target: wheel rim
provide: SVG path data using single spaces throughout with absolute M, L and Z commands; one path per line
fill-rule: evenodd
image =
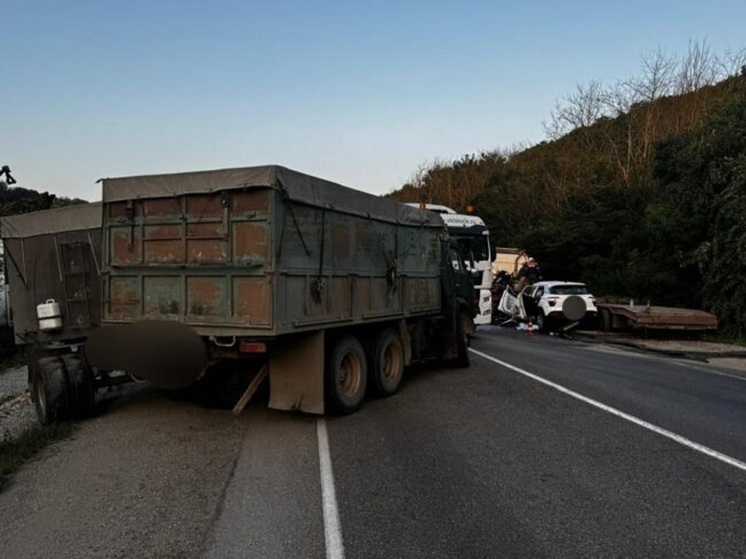
M 340 364 L 340 387 L 345 397 L 354 398 L 359 392 L 362 380 L 362 365 L 356 357 L 352 353 L 347 353 Z
M 401 353 L 396 345 L 392 343 L 387 346 L 384 352 L 383 361 L 383 377 L 388 382 L 396 381 L 400 375 L 401 371 L 402 357 Z

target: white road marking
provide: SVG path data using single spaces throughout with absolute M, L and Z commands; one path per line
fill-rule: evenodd
M 680 365 L 707 374 L 711 374 L 730 378 L 742 381 L 746 381 L 746 376 L 735 374 L 713 369 L 713 367 L 728 368 L 727 365 L 719 365 L 716 363 L 694 361 L 683 358 L 677 358 L 669 356 L 664 357 L 657 355 L 644 354 L 619 348 L 614 348 L 602 346 L 588 346 L 587 350 L 597 352 L 628 356 L 645 359 L 661 361 L 669 361 L 673 360 Z
M 324 418 L 318 420 L 317 425 L 318 444 L 323 513 L 327 559 L 344 559 L 344 550 L 336 498 L 332 465 L 329 447 L 328 436 Z
M 732 373 L 728 373 L 718 370 L 712 370 L 708 368 L 705 368 L 705 365 L 712 367 L 720 366 L 712 363 L 694 363 L 682 361 L 678 361 L 679 364 L 687 368 L 692 369 L 707 374 L 711 374 L 725 377 L 741 381 L 746 381 L 746 376 L 741 376 Z
M 471 352 L 497 364 L 516 372 L 602 410 L 663 436 L 684 446 L 709 456 L 746 472 L 746 463 L 697 443 L 677 434 L 662 428 L 612 407 L 587 397 L 527 371 L 474 349 L 470 349 Z

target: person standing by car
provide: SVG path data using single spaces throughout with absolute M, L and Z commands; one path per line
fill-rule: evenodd
M 541 270 L 537 261 L 531 256 L 518 272 L 518 282 L 517 291 L 519 292 L 523 290 L 526 286 L 531 285 L 542 279 Z

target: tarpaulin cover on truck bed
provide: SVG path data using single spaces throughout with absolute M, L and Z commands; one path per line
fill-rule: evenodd
M 100 228 L 102 221 L 102 202 L 81 204 L 4 217 L 0 218 L 0 224 L 2 232 L 2 238 L 8 239 L 19 238 L 27 238 L 40 235 Z
M 439 226 L 442 222 L 436 214 L 421 211 L 403 204 L 395 204 L 388 200 L 277 165 L 252 167 L 103 179 L 103 202 L 107 203 L 130 200 L 179 196 L 187 194 L 206 193 L 255 187 L 266 187 L 280 189 L 292 201 L 386 220 L 412 224 L 431 223 Z

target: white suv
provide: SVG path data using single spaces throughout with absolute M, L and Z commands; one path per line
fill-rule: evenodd
M 597 312 L 594 296 L 589 293 L 585 284 L 578 282 L 548 281 L 540 281 L 526 288 L 524 292 L 524 303 L 527 316 L 534 316 L 539 330 L 544 332 L 564 326 L 578 323 L 586 318 L 595 319 Z

